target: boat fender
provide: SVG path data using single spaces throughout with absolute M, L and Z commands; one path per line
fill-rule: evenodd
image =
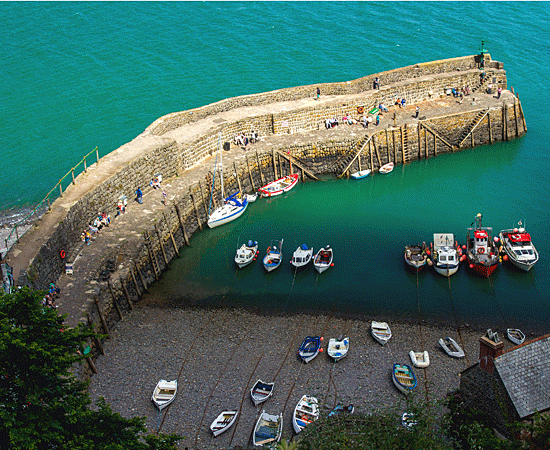
M 65 251 L 63 249 L 60 251 L 60 255 L 61 259 L 64 259 L 66 255 Z
M 483 247 L 479 247 L 481 248 L 478 248 L 478 252 L 479 254 L 483 254 L 485 250 Z

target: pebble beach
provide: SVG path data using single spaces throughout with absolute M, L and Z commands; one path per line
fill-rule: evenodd
M 419 382 L 414 396 L 418 401 L 443 399 L 446 393 L 459 387 L 460 372 L 478 361 L 479 339 L 485 332 L 481 330 L 449 328 L 424 324 L 393 323 L 387 318 L 344 318 L 333 314 L 261 315 L 241 309 L 209 309 L 191 308 L 179 309 L 144 303 L 118 323 L 105 344 L 105 356 L 100 356 L 96 362 L 99 373 L 92 377 L 89 391 L 93 400 L 102 395 L 115 411 L 127 417 L 147 417 L 146 424 L 151 432 L 175 433 L 184 437 L 178 444 L 181 449 L 211 449 L 248 447 L 255 423 L 262 410 L 272 414 L 283 413 L 284 430 L 283 437 L 293 437 L 292 414 L 296 404 L 303 394 L 317 396 L 323 415 L 339 403 L 354 403 L 357 413 L 367 413 L 392 405 L 404 403 L 406 397 L 394 387 L 391 378 L 391 369 L 394 362 L 410 364 L 409 350 L 429 351 L 430 365 L 427 369 L 414 369 Z M 350 336 L 350 351 L 344 359 L 335 363 L 323 352 L 306 365 L 296 355 L 299 346 L 306 335 L 322 335 L 324 350 L 331 337 Z M 159 379 L 178 380 L 178 391 L 175 401 L 160 414 L 151 402 L 151 394 Z M 237 421 L 228 431 L 216 438 L 212 437 L 208 427 L 221 411 L 234 409 L 240 411 Z M 250 397 L 250 389 L 257 379 L 275 383 L 274 395 L 264 403 L 254 407 Z M 387 346 L 381 346 L 370 335 L 370 320 L 383 320 L 389 323 L 393 335 Z M 446 355 L 437 343 L 440 337 L 452 336 L 464 347 L 466 358 L 454 359 Z M 513 345 L 504 339 L 506 348 Z

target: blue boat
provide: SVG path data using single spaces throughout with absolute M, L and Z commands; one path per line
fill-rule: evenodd
M 319 336 L 307 336 L 301 344 L 298 352 L 303 361 L 307 363 L 316 357 L 319 352 L 322 351 L 321 346 L 321 342 L 323 338 Z
M 392 379 L 396 387 L 402 392 L 407 395 L 415 389 L 417 385 L 417 380 L 412 368 L 409 365 L 403 364 L 394 363 L 392 371 Z

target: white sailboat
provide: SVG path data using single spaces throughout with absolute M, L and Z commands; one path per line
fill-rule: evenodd
M 226 198 L 224 193 L 223 174 L 223 167 L 221 145 L 221 135 L 220 133 L 218 145 L 220 160 L 220 170 L 221 192 L 222 198 L 224 198 L 224 203 L 213 211 L 209 216 L 207 223 L 210 228 L 213 228 L 227 223 L 236 219 L 242 215 L 248 206 L 248 200 L 247 196 L 242 196 L 240 192 L 237 192 Z M 213 193 L 214 183 L 213 181 L 212 187 L 211 202 Z M 215 170 L 214 172 L 214 181 L 215 179 Z

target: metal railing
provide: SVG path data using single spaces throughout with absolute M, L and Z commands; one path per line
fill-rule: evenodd
M 87 172 L 88 165 L 87 164 L 87 159 L 91 154 L 95 152 L 96 158 L 96 163 L 99 163 L 99 156 L 98 147 L 96 147 L 87 154 L 73 167 L 67 172 L 36 206 L 28 215 L 18 221 L 14 226 L 5 240 L 6 253 L 10 250 L 9 241 L 15 233 L 15 241 L 11 244 L 19 242 L 20 235 L 19 237 L 18 227 L 20 227 L 30 218 L 47 202 L 48 207 L 48 211 L 51 211 L 51 197 L 53 192 L 59 188 L 59 197 L 63 198 L 63 181 L 71 174 L 71 184 L 76 185 L 75 171 L 79 166 L 83 164 L 84 172 Z

